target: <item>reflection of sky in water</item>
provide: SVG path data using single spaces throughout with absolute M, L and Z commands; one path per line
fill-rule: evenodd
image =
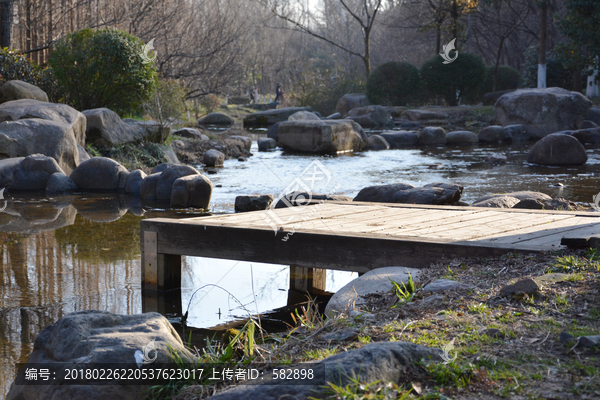
M 289 267 L 281 265 L 195 257 L 186 257 L 182 273 L 182 307 L 184 314 L 190 305 L 188 320 L 188 325 L 199 328 L 209 328 L 232 320 L 238 317 L 246 317 L 248 313 L 256 314 L 256 309 L 260 313 L 285 306 L 287 302 L 290 277 Z M 353 279 L 359 277 L 357 273 L 338 271 L 327 271 L 326 291 L 334 292 Z M 194 293 L 198 289 L 205 285 L 209 285 Z M 239 302 L 229 295 L 230 292 Z M 254 281 L 254 288 L 252 284 L 252 276 Z M 253 302 L 256 295 L 256 304 Z

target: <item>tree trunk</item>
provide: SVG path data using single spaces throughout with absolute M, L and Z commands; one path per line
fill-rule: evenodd
M 6 48 L 4 47 L 12 48 L 12 27 L 14 18 L 13 13 L 13 0 L 0 0 L 0 48 Z
M 582 75 L 581 71 L 578 70 L 573 72 L 573 91 L 580 93 L 582 92 Z
M 500 60 L 502 52 L 503 44 L 503 43 L 505 39 L 506 38 L 502 37 L 499 48 L 496 60 L 493 77 L 493 85 L 492 92 L 495 92 L 497 89 L 497 73 Z
M 53 7 L 52 0 L 48 0 L 48 12 L 47 19 L 48 17 L 47 32 L 47 36 L 48 44 L 47 57 L 46 62 L 50 57 L 52 52 L 53 32 Z
M 546 62 L 547 40 L 547 22 L 548 6 L 545 2 L 541 5 L 540 11 L 541 17 L 540 26 L 540 30 L 539 41 L 540 39 L 538 54 L 538 88 L 546 88 Z
M 369 33 L 365 34 L 365 55 L 363 59 L 364 65 L 365 63 L 366 76 L 367 80 L 370 75 L 371 71 L 370 52 L 370 31 Z

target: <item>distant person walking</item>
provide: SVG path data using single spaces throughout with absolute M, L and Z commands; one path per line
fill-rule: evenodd
M 278 83 L 276 87 L 276 95 L 275 102 L 279 103 L 279 102 L 283 103 L 284 101 L 284 92 L 281 86 L 282 85 Z

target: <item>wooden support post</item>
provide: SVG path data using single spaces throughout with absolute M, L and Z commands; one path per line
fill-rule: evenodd
M 144 291 L 168 291 L 180 289 L 181 285 L 181 255 L 164 254 L 158 253 L 157 236 L 157 232 L 151 231 L 144 231 L 143 236 L 144 244 L 142 256 L 142 287 Z
M 326 269 L 292 266 L 290 266 L 290 285 L 288 293 L 288 305 L 296 304 L 303 301 L 306 301 L 306 294 L 315 295 L 325 291 L 326 283 Z

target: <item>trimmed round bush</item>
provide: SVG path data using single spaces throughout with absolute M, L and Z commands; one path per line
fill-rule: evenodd
M 50 101 L 57 102 L 59 98 L 58 89 L 54 77 L 53 72 L 51 68 L 43 68 L 23 55 L 15 52 L 7 48 L 0 48 L 0 87 L 5 81 L 16 80 L 20 80 L 39 87 L 48 94 Z
M 153 62 L 145 63 L 142 57 L 144 43 L 139 39 L 123 31 L 112 29 L 84 29 L 72 33 L 61 39 L 55 45 L 50 61 L 56 79 L 64 94 L 66 102 L 79 110 L 106 107 L 122 115 L 137 112 L 142 104 L 150 99 L 154 91 L 157 80 L 156 66 Z
M 421 85 L 419 71 L 416 67 L 407 62 L 387 62 L 377 67 L 370 75 L 367 81 L 366 89 L 366 93 L 371 104 L 375 104 L 387 106 L 403 106 L 415 98 L 418 94 Z
M 521 73 L 517 70 L 509 66 L 503 65 L 498 66 L 496 86 L 495 90 L 493 86 L 494 71 L 495 67 L 493 66 L 486 68 L 486 76 L 483 84 L 481 93 L 483 94 L 495 91 L 506 91 L 504 90 L 516 89 L 521 85 L 523 78 Z
M 459 98 L 463 103 L 476 101 L 485 78 L 486 69 L 484 64 L 480 58 L 474 55 L 461 52 L 456 60 L 449 64 L 443 64 L 443 59 L 438 55 L 425 62 L 421 69 L 421 76 L 424 87 L 434 94 L 443 96 L 447 103 L 452 106 L 458 105 Z

